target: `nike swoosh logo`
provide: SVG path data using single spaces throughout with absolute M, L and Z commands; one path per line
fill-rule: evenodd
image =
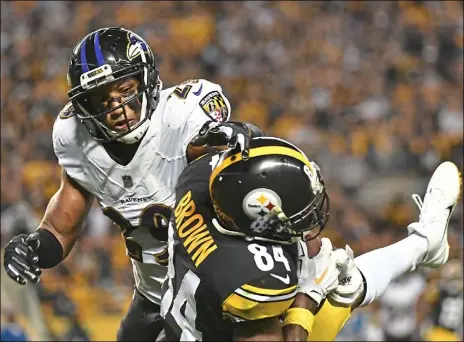
M 270 275 L 275 278 L 279 280 L 288 285 L 290 282 L 290 278 L 288 274 L 287 274 L 285 278 L 271 273 Z
M 198 91 L 192 93 L 196 96 L 199 96 L 202 90 L 203 84 L 201 84 L 200 89 L 199 87 Z
M 452 215 L 452 213 L 455 207 L 455 205 L 451 205 L 445 209 L 448 210 L 448 216 L 446 225 L 447 227 L 449 223 Z M 447 230 L 446 228 L 443 232 L 442 239 L 440 240 L 447 238 Z
M 323 273 L 322 273 L 320 277 L 316 278 L 315 277 L 315 282 L 318 286 L 320 284 L 326 275 L 328 270 L 327 268 L 326 268 Z

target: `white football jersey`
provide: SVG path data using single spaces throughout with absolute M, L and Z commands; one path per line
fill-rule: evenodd
M 388 288 L 380 299 L 380 303 L 381 307 L 379 313 L 380 322 L 385 333 L 391 336 L 400 338 L 409 335 L 413 334 L 417 327 L 416 316 L 416 310 L 417 302 L 425 287 L 426 282 L 423 276 L 417 272 L 411 272 L 403 275 L 389 284 Z
M 159 104 L 151 117 L 150 125 L 133 158 L 126 166 L 116 163 L 99 143 L 95 141 L 73 111 L 72 105 L 68 104 L 61 112 L 54 125 L 53 132 L 54 149 L 59 162 L 70 177 L 95 196 L 105 214 L 121 227 L 126 245 L 126 253 L 131 258 L 136 286 L 139 291 L 153 302 L 159 304 L 161 300 L 161 285 L 167 272 L 167 236 L 168 224 L 175 201 L 175 186 L 178 177 L 187 164 L 186 153 L 188 143 L 196 135 L 203 124 L 208 120 L 227 121 L 231 111 L 229 102 L 223 94 L 220 86 L 205 80 L 189 80 L 177 86 L 161 91 Z

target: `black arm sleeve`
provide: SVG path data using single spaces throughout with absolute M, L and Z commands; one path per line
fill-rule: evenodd
M 27 240 L 32 244 L 37 241 L 36 248 L 36 252 L 38 256 L 38 261 L 37 266 L 43 269 L 51 268 L 55 266 L 60 263 L 63 259 L 63 249 L 61 244 L 58 240 L 53 233 L 46 229 L 40 228 L 33 232 Z

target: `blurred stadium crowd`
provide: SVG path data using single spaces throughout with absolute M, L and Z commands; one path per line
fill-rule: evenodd
M 191 78 L 205 78 L 220 84 L 231 102 L 233 119 L 253 122 L 268 132 L 299 144 L 322 168 L 332 201 L 332 215 L 325 232 L 339 248 L 348 242 L 358 255 L 406 236 L 406 225 L 417 218 L 419 212 L 409 196 L 416 190 L 422 195 L 428 178 L 441 160 L 452 160 L 463 170 L 463 6 L 459 1 L 373 1 L 329 1 L 295 2 L 284 1 L 208 2 L 135 1 L 113 2 L 22 1 L 1 3 L 1 237 L 2 247 L 15 234 L 35 229 L 48 201 L 59 185 L 60 171 L 52 149 L 51 130 L 55 117 L 67 101 L 67 62 L 73 47 L 85 34 L 100 27 L 122 26 L 137 32 L 149 42 L 158 59 L 159 68 L 165 88 Z M 117 228 L 94 205 L 79 243 L 63 264 L 44 273 L 43 280 L 37 287 L 45 313 L 57 340 L 79 335 L 83 339 L 96 339 L 93 328 L 84 328 L 97 321 L 113 336 L 132 291 L 132 272 Z M 344 331 L 343 339 L 358 338 L 385 339 L 385 335 L 361 336 L 369 323 L 384 331 L 381 303 L 360 312 Z M 462 204 L 450 224 L 453 232 L 452 257 L 462 260 Z M 425 285 L 417 285 L 430 276 L 416 271 L 402 289 L 413 286 L 419 296 Z M 113 322 L 95 317 L 116 316 Z M 413 329 L 417 325 L 411 312 Z

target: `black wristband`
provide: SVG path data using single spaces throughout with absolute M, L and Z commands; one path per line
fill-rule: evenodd
M 54 234 L 47 229 L 39 228 L 33 233 L 38 235 L 39 246 L 36 251 L 39 259 L 37 265 L 39 267 L 43 269 L 51 268 L 55 266 L 60 263 L 63 259 L 63 249 L 61 244 Z

